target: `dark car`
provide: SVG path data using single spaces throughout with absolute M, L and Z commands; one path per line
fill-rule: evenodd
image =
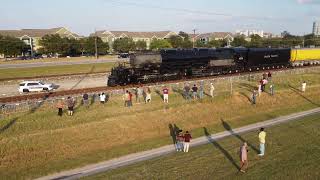
M 118 58 L 129 58 L 129 53 L 120 53 L 118 56 Z

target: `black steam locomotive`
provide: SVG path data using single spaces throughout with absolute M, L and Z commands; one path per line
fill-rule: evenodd
M 194 49 L 163 49 L 159 52 L 139 53 L 130 55 L 130 66 L 120 65 L 112 69 L 111 74 L 108 78 L 108 86 L 123 85 L 137 83 L 144 83 L 161 81 L 192 77 L 200 77 L 239 72 L 286 67 L 290 66 L 290 49 L 255 48 L 219 48 L 215 49 L 211 48 L 196 48 Z

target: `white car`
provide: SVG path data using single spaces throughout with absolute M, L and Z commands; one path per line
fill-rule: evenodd
M 40 81 L 24 81 L 20 83 L 19 86 L 18 90 L 20 93 L 25 92 L 31 92 L 46 91 L 50 91 L 54 89 L 54 85 L 52 84 L 46 84 Z

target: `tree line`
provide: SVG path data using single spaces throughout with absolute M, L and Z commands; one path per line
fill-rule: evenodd
M 238 36 L 234 38 L 233 42 L 231 42 L 231 46 L 236 47 L 261 48 L 263 47 L 274 48 L 282 48 L 303 47 L 319 47 L 320 45 L 320 37 L 314 36 L 313 34 L 309 34 L 304 36 L 295 36 L 285 31 L 282 38 L 263 38 L 258 35 L 251 35 L 248 40 L 243 36 Z
M 248 38 L 241 36 L 234 37 L 233 41 L 229 43 L 226 39 L 220 40 L 211 40 L 207 42 L 199 40 L 194 41 L 187 33 L 180 31 L 178 35 L 173 35 L 166 39 L 152 39 L 149 45 L 149 50 L 159 50 L 163 48 L 183 48 L 202 47 L 213 48 L 224 47 L 228 45 L 235 47 L 254 47 L 258 48 L 265 47 L 269 47 L 276 48 L 280 47 L 287 48 L 300 46 L 301 47 L 320 46 L 320 37 L 317 37 L 311 34 L 303 36 L 295 36 L 286 31 L 283 34 L 283 38 L 263 38 L 257 35 L 253 35 Z M 108 54 L 112 48 L 114 52 L 119 53 L 148 50 L 146 41 L 140 40 L 135 42 L 132 38 L 126 38 L 116 39 L 110 47 L 109 43 L 104 41 L 99 37 L 92 36 L 85 38 L 78 39 L 66 38 L 56 34 L 54 35 L 46 35 L 39 40 L 40 49 L 37 49 L 37 53 L 40 54 L 67 56 L 78 56 L 82 55 L 93 56 L 96 52 L 100 55 Z M 7 36 L 0 36 L 0 54 L 2 54 L 6 57 L 23 55 L 31 51 L 31 47 L 18 38 Z
M 4 36 L 0 35 L 0 56 L 1 54 L 5 57 L 9 57 L 13 56 L 16 57 L 20 55 L 29 51 L 30 47 L 25 43 L 21 40 L 17 38 L 9 36 Z

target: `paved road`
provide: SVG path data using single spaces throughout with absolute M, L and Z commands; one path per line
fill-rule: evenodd
M 67 90 L 74 89 L 80 89 L 85 88 L 98 87 L 107 86 L 107 75 L 102 73 L 100 74 L 91 75 L 71 76 L 67 78 L 66 77 L 62 79 L 54 78 L 50 78 L 46 80 L 40 78 L 36 78 L 33 80 L 41 80 L 46 83 L 52 83 L 59 86 L 55 91 Z M 13 83 L 8 84 L 4 84 L 4 85 L 0 84 L 1 88 L 0 89 L 0 97 L 4 97 L 20 95 L 19 91 L 18 93 L 19 82 L 14 81 Z
M 28 63 L 10 64 L 0 64 L 0 69 L 17 68 L 24 68 L 39 67 L 54 66 L 67 65 L 86 64 L 94 64 L 112 62 L 123 62 L 128 61 L 128 59 L 124 59 L 112 58 L 111 59 L 97 60 L 79 60 L 71 61 L 73 60 L 67 61 L 49 62 L 42 62 Z
M 99 163 L 90 165 L 84 167 L 62 172 L 55 174 L 39 178 L 38 180 L 51 180 L 56 179 L 62 180 L 60 179 L 69 180 L 78 179 L 82 177 L 88 176 L 103 172 L 120 167 L 125 166 L 164 155 L 175 152 L 175 148 L 174 145 L 168 145 L 159 148 L 147 151 L 132 154 Z M 194 139 L 190 145 L 192 147 L 193 147 L 209 143 L 209 139 L 214 140 L 218 140 L 235 134 L 239 134 L 252 131 L 257 131 L 261 127 L 267 127 L 272 126 L 294 120 L 297 120 L 302 118 L 313 114 L 320 113 L 320 107 L 315 109 L 311 110 L 280 117 L 266 121 L 257 123 L 234 129 L 230 131 L 226 131 L 215 134 L 213 134 L 209 137 L 206 136 Z

